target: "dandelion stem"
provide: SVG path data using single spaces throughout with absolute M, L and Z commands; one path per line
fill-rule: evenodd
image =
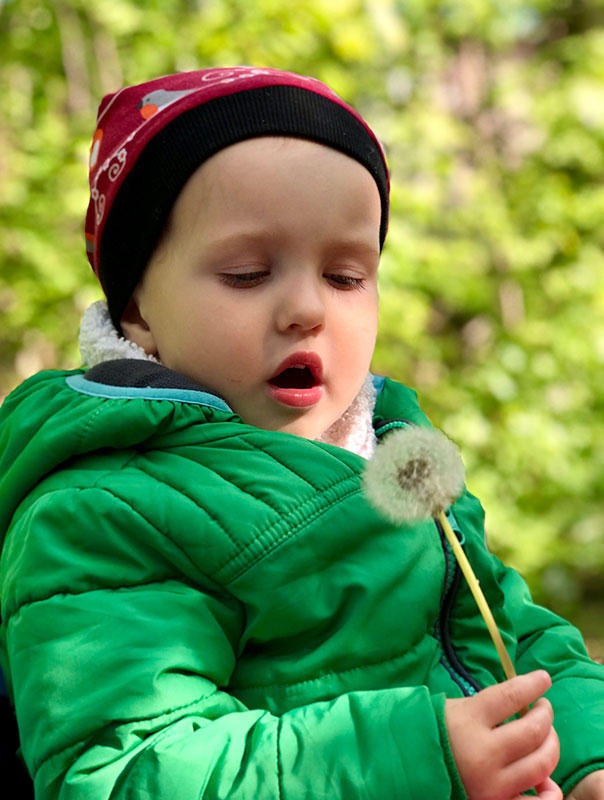
M 459 564 L 468 585 L 486 625 L 499 657 L 506 679 L 510 679 L 516 675 L 515 669 L 503 642 L 501 635 L 487 601 L 466 555 L 450 525 L 445 514 L 442 510 L 437 516 L 449 543 Z M 529 711 L 528 707 L 524 707 L 519 711 L 519 716 L 523 716 Z
M 445 513 L 441 511 L 438 515 L 438 519 L 443 528 L 444 532 L 458 562 L 486 625 L 496 649 L 507 680 L 514 677 L 516 672 L 502 639 L 501 635 L 486 599 L 467 557 L 449 523 Z

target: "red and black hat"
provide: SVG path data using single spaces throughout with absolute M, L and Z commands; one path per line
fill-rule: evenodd
M 100 104 L 90 158 L 90 179 L 91 197 L 87 213 L 85 231 L 88 257 L 107 297 L 111 318 L 119 331 L 121 316 L 159 239 L 172 206 L 188 178 L 207 159 L 220 150 L 242 140 L 265 135 L 289 135 L 309 139 L 332 147 L 358 160 L 374 176 L 381 198 L 380 247 L 384 241 L 388 224 L 389 178 L 385 157 L 378 139 L 360 115 L 324 84 L 316 79 L 274 69 L 239 67 L 228 69 L 208 69 L 166 76 L 107 95 Z

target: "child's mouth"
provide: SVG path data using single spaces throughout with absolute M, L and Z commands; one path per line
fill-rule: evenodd
M 295 353 L 283 361 L 272 378 L 268 380 L 268 394 L 276 401 L 287 406 L 301 408 L 315 405 L 320 399 L 323 393 L 322 378 L 322 364 L 320 359 L 315 353 Z
M 315 385 L 315 379 L 310 369 L 306 366 L 301 366 L 291 367 L 286 369 L 282 372 L 274 377 L 269 383 L 280 388 L 290 389 L 294 388 L 303 389 L 308 389 Z

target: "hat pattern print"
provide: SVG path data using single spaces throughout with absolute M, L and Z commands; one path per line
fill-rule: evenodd
M 143 131 L 147 122 L 157 117 L 158 111 L 165 109 L 193 93 L 197 95 L 195 105 L 205 102 L 207 98 L 202 95 L 219 86 L 259 75 L 270 75 L 277 70 L 241 68 L 228 69 L 212 69 L 189 73 L 181 73 L 156 79 L 138 86 L 128 87 L 105 97 L 101 103 L 97 120 L 97 129 L 93 138 L 89 162 L 92 215 L 89 208 L 86 227 L 87 235 L 87 252 L 91 252 L 89 244 L 98 240 L 105 213 L 119 185 L 118 179 L 126 167 L 128 159 L 128 145 L 136 140 L 133 150 L 137 155 L 158 130 L 155 125 L 150 133 Z M 192 88 L 164 88 L 167 86 L 193 82 L 198 85 Z M 109 115 L 110 125 L 99 125 Z M 104 135 L 104 127 L 109 127 L 109 136 Z M 94 230 L 90 230 L 89 221 L 93 221 Z M 92 262 L 93 267 L 98 276 L 98 267 Z M 162 88 L 151 88 L 159 84 Z M 95 253 L 92 249 L 93 261 Z M 125 104 L 129 101 L 130 108 Z
M 137 106 L 143 119 L 148 119 L 171 103 L 189 94 L 195 90 L 171 91 L 167 91 L 163 89 L 159 89 L 150 93 L 143 98 Z

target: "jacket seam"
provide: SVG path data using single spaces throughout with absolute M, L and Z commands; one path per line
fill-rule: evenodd
M 138 509 L 134 507 L 124 499 L 106 487 L 94 486 L 90 487 L 71 487 L 64 489 L 56 489 L 50 490 L 39 497 L 36 501 L 51 494 L 62 492 L 86 492 L 92 489 L 97 491 L 106 493 L 117 501 L 123 504 L 142 519 L 161 536 L 172 544 L 185 558 L 194 569 L 212 583 L 218 586 L 226 597 L 236 600 L 232 594 L 213 576 L 201 569 L 197 563 L 193 561 L 185 549 L 166 532 L 159 528 Z M 71 594 L 75 596 L 90 591 L 97 591 L 97 589 L 86 589 L 81 592 L 56 592 L 44 598 L 19 604 L 14 612 L 8 615 L 12 617 L 23 607 L 32 603 L 45 601 L 58 594 Z M 189 584 L 180 576 L 172 579 Z M 112 587 L 100 587 L 98 591 L 107 590 Z M 130 587 L 117 587 L 121 589 Z M 235 601 L 240 605 L 240 601 Z
M 152 480 L 186 498 L 199 510 L 206 515 L 227 538 L 236 550 L 240 546 L 226 528 L 209 512 L 205 506 L 200 505 L 197 501 L 184 491 L 169 484 L 146 471 L 139 466 L 133 467 Z M 105 491 L 128 506 L 133 511 L 138 514 L 150 525 L 157 531 L 174 543 L 183 553 L 187 552 L 174 539 L 165 532 L 161 530 L 136 507 L 107 487 L 99 486 L 98 482 L 112 473 L 108 471 L 99 476 L 93 487 L 101 491 Z M 197 569 L 198 567 L 197 563 L 190 561 Z M 134 455 L 132 460 L 136 459 L 138 455 Z M 210 576 L 202 571 L 208 578 Z
M 252 539 L 242 546 L 235 541 L 230 533 L 207 510 L 188 495 L 177 490 L 179 494 L 186 498 L 212 522 L 224 534 L 236 551 L 218 564 L 211 574 L 201 569 L 182 545 L 167 532 L 160 528 L 140 510 L 110 488 L 97 484 L 112 473 L 108 471 L 100 475 L 92 486 L 52 489 L 40 496 L 37 500 L 50 494 L 60 492 L 87 492 L 91 490 L 103 492 L 124 505 L 148 524 L 152 529 L 178 549 L 192 567 L 209 580 L 221 586 L 228 597 L 233 595 L 225 586 L 236 580 L 270 554 L 297 536 L 321 514 L 346 500 L 350 496 L 361 491 L 360 486 L 355 486 L 330 504 L 325 498 L 325 494 L 336 489 L 342 484 L 354 477 L 354 473 L 349 474 L 312 495 L 294 509 L 281 516 Z M 258 545 L 262 548 L 261 552 L 251 560 L 247 560 L 227 579 L 222 581 L 217 577 L 230 566 L 235 560 L 246 556 L 251 548 Z M 284 528 L 292 514 L 302 517 L 296 526 L 282 530 L 275 540 L 275 533 Z M 317 503 L 317 497 L 324 498 L 322 502 L 305 517 L 304 512 L 307 507 Z M 144 472 L 152 480 L 162 483 L 159 479 Z M 272 539 L 269 544 L 262 544 L 261 539 Z
M 208 694 L 202 695 L 194 700 L 166 711 L 160 713 L 156 713 L 133 719 L 126 718 L 112 721 L 109 725 L 105 725 L 102 729 L 109 727 L 116 728 L 122 725 L 130 725 L 148 721 L 179 712 L 211 699 L 215 695 L 219 693 L 219 689 L 215 688 Z M 50 760 L 71 749 L 81 743 L 83 744 L 86 740 L 76 740 L 76 741 L 57 750 L 44 757 L 34 769 L 36 774 Z M 167 735 L 168 730 L 164 730 L 162 734 Z M 173 720 L 167 725 L 169 726 Z
M 263 684 L 248 686 L 241 686 L 230 684 L 230 688 L 236 693 L 248 691 L 268 690 L 278 688 L 287 688 L 300 687 L 317 682 L 329 677 L 338 677 L 347 675 L 356 672 L 397 661 L 403 659 L 420 646 L 422 640 L 420 639 L 411 647 L 402 652 L 383 658 L 374 661 L 370 661 L 341 670 L 324 672 L 314 677 L 292 682 L 275 682 L 268 684 Z
M 117 500 L 123 503 L 130 508 L 133 513 L 137 514 L 158 533 L 173 544 L 186 558 L 191 565 L 201 574 L 209 580 L 222 586 L 217 579 L 200 568 L 198 564 L 176 540 L 165 531 L 158 527 L 146 516 L 138 508 L 134 508 L 130 503 L 106 487 L 96 487 L 97 490 L 106 492 Z M 210 520 L 214 521 L 219 528 L 223 531 L 234 546 L 237 546 L 230 534 L 208 513 L 206 509 L 201 507 L 193 501 L 192 501 L 196 507 L 204 511 Z M 223 587 L 224 593 L 232 598 L 232 595 Z
M 255 452 L 261 452 L 266 456 L 267 456 L 277 463 L 281 467 L 286 469 L 314 490 L 319 491 L 318 487 L 313 484 L 305 477 L 301 475 L 289 466 L 285 464 L 274 455 L 271 453 L 261 448 L 257 447 L 254 443 L 249 441 L 244 435 L 238 437 L 243 445 L 244 443 L 247 447 Z
M 88 417 L 77 439 L 78 452 L 84 452 L 84 442 L 89 433 L 96 418 L 104 413 L 111 408 L 106 404 L 99 404 Z
M 247 435 L 240 435 L 239 440 L 255 451 L 259 451 L 272 459 L 282 467 L 293 473 L 298 478 L 309 486 L 314 490 L 320 492 L 329 488 L 329 486 L 325 487 L 318 486 L 314 484 L 306 477 L 295 470 L 288 464 L 286 464 L 280 460 L 272 453 L 259 447 L 252 442 L 250 442 Z M 343 467 L 347 470 L 348 476 L 346 477 L 350 477 L 356 473 L 348 467 L 344 462 L 336 458 L 332 455 L 337 464 Z
M 219 521 L 212 516 L 204 506 L 200 506 L 198 502 L 180 486 L 178 488 L 173 485 L 167 483 L 144 468 L 144 464 L 137 464 L 133 467 L 140 471 L 153 480 L 175 491 L 180 495 L 182 495 L 192 502 L 196 507 L 201 509 L 224 532 L 234 546 L 238 547 L 237 543 Z M 240 486 L 220 473 L 210 469 L 213 476 L 218 477 L 230 486 L 234 486 L 239 491 L 248 497 L 264 505 L 276 514 L 283 514 L 282 510 L 272 505 L 266 500 L 255 495 Z M 144 454 L 136 453 L 132 457 L 123 467 L 140 458 L 144 458 Z M 207 468 L 199 462 L 191 460 L 195 464 Z
M 260 534 L 258 538 L 268 538 L 273 537 L 271 542 L 265 545 L 261 543 L 262 551 L 256 557 L 242 565 L 228 578 L 223 579 L 225 586 L 240 578 L 244 573 L 255 566 L 266 557 L 296 537 L 327 510 L 330 510 L 353 495 L 361 492 L 360 487 L 356 486 L 330 503 L 324 502 L 302 519 L 298 524 L 279 533 L 279 528 L 284 528 L 291 514 L 301 515 L 307 506 L 317 502 L 315 497 L 311 497 L 267 528 Z M 237 553 L 230 557 L 217 567 L 216 574 L 223 572 L 234 561 L 241 556 L 254 545 L 258 545 L 258 539 L 254 539 L 245 544 Z M 341 484 L 351 480 L 351 476 L 347 476 L 327 489 L 319 492 L 323 496 L 326 491 L 336 488 Z
M 47 602 L 55 597 L 76 597 L 97 592 L 107 592 L 135 590 L 144 587 L 148 587 L 173 582 L 185 585 L 197 592 L 200 593 L 199 588 L 179 577 L 172 577 L 128 584 L 122 584 L 114 586 L 105 585 L 92 588 L 86 588 L 79 591 L 74 591 L 58 590 L 49 595 L 31 600 L 26 601 L 17 606 L 13 612 L 5 618 L 5 622 L 19 615 L 25 609 L 38 604 Z M 225 592 L 229 598 L 232 596 Z
M 282 731 L 283 721 L 280 715 L 277 720 L 276 747 L 277 782 L 278 794 L 278 800 L 283 800 L 283 770 L 282 757 L 280 745 L 281 731 Z

